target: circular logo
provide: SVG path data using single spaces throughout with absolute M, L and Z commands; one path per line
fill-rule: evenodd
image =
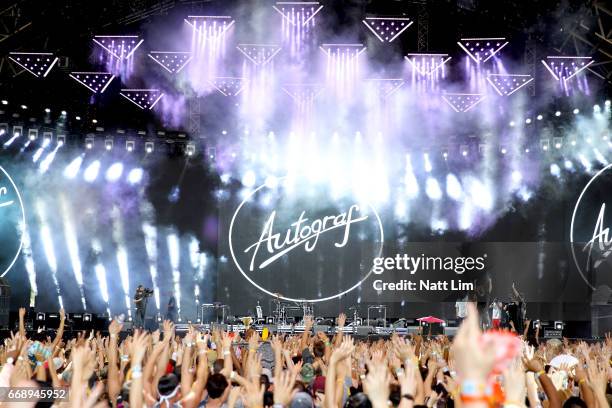
M 25 225 L 25 213 L 21 196 L 14 182 L 8 173 L 0 166 L 0 245 L 2 245 L 3 250 L 0 256 L 0 277 L 4 277 L 13 266 L 17 260 L 23 245 L 23 236 L 22 229 Z
M 573 259 L 580 275 L 590 288 L 595 289 L 595 282 L 599 285 L 606 284 L 612 287 L 612 236 L 610 229 L 612 225 L 612 163 L 601 170 L 592 177 L 580 193 L 572 214 L 570 228 L 570 242 Z
M 356 201 L 350 197 L 333 197 L 323 189 L 303 185 L 297 186 L 288 178 L 270 181 L 249 192 L 238 206 L 231 219 L 229 230 L 229 247 L 234 264 L 247 281 L 260 290 L 271 296 L 294 302 L 320 302 L 340 297 L 361 285 L 371 275 L 374 257 L 381 257 L 384 238 L 382 223 L 376 209 L 370 204 Z M 297 189 L 301 194 L 293 194 Z

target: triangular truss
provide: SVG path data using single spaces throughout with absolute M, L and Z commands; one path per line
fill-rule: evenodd
M 320 49 L 329 57 L 346 57 L 348 61 L 358 57 L 361 53 L 365 52 L 366 48 L 363 44 L 353 43 L 345 43 L 347 44 L 339 43 L 328 43 L 320 45 Z
M 297 26 L 304 26 L 310 22 L 323 7 L 318 1 L 281 1 L 276 3 L 273 7 L 281 16 L 291 24 Z
M 111 82 L 115 77 L 112 73 L 104 72 L 71 72 L 69 76 L 90 90 L 95 93 L 103 93 L 107 88 Z
M 439 69 L 443 67 L 451 58 L 448 54 L 436 53 L 410 53 L 404 57 L 411 65 L 415 72 L 422 76 L 429 76 L 435 73 Z
M 543 64 L 551 74 L 557 81 L 566 81 L 572 78 L 588 67 L 594 62 L 592 58 L 587 56 L 549 56 L 542 60 Z
M 400 78 L 389 78 L 381 79 L 377 78 L 375 79 L 367 79 L 366 82 L 375 86 L 379 96 L 383 97 L 387 97 L 391 95 L 404 85 L 405 81 Z
M 389 43 L 393 41 L 414 23 L 410 18 L 388 17 L 367 17 L 362 21 L 369 30 L 382 42 L 387 42 Z
M 101 36 L 94 36 L 93 41 L 109 53 L 109 54 L 118 59 L 126 59 L 131 57 L 139 46 L 145 41 L 137 36 L 125 35 L 103 35 Z
M 531 75 L 515 74 L 489 74 L 487 77 L 488 82 L 492 85 L 495 90 L 502 96 L 508 96 L 512 94 L 520 89 L 532 81 L 533 81 L 533 77 Z
M 210 80 L 210 82 L 219 92 L 225 96 L 235 96 L 239 94 L 244 88 L 247 82 L 247 79 L 242 77 L 216 77 Z
M 484 94 L 453 93 L 447 93 L 441 96 L 456 112 L 467 112 L 483 100 L 485 96 Z
M 59 60 L 56 56 L 55 58 L 52 53 L 41 53 L 19 52 L 9 52 L 9 59 L 36 77 L 46 77 L 53 67 Z
M 509 43 L 502 37 L 493 37 L 491 38 L 463 38 L 458 41 L 458 44 L 476 63 L 485 62 L 494 56 Z
M 159 89 L 121 89 L 120 94 L 122 96 L 140 108 L 144 110 L 148 110 L 153 109 L 155 105 L 159 102 L 164 95 Z
M 235 20 L 230 16 L 218 16 L 196 15 L 190 15 L 183 20 L 199 33 L 199 34 L 214 38 L 224 35 L 230 27 L 234 26 Z
M 238 44 L 237 49 L 248 59 L 256 65 L 264 65 L 271 61 L 280 51 L 281 47 L 277 45 L 271 44 Z
M 165 69 L 171 74 L 175 74 L 179 72 L 190 62 L 192 58 L 192 54 L 189 52 L 167 51 L 152 51 L 148 54 L 151 59 L 157 63 Z
M 319 93 L 323 90 L 323 86 L 318 84 L 286 84 L 281 87 L 298 105 L 304 105 L 311 104 Z

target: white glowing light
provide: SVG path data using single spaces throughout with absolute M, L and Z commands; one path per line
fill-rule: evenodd
M 451 173 L 449 173 L 446 178 L 446 191 L 448 196 L 452 199 L 457 201 L 461 199 L 463 195 L 463 190 L 461 185 L 459 181 L 455 175 Z
M 248 170 L 244 175 L 242 179 L 242 183 L 245 187 L 250 188 L 254 186 L 256 182 L 256 177 L 255 173 L 251 170 Z
M 573 110 L 573 114 L 576 115 L 580 113 L 578 112 L 580 112 L 578 108 L 576 108 Z
M 85 169 L 84 174 L 84 180 L 88 182 L 92 182 L 95 181 L 98 176 L 100 168 L 100 162 L 99 160 L 95 160 Z
M 419 186 L 415 174 L 414 174 L 410 155 L 406 154 L 406 162 L 404 180 L 404 184 L 405 190 L 407 197 L 412 199 L 417 197 L 419 193 Z
M 142 168 L 133 168 L 128 174 L 127 179 L 129 184 L 134 185 L 140 183 L 142 180 L 144 172 Z
M 561 171 L 560 167 L 555 163 L 554 163 L 550 165 L 550 174 L 556 177 L 560 177 Z
M 180 272 L 179 268 L 180 262 L 180 242 L 178 237 L 175 233 L 171 233 L 167 235 L 167 242 L 171 268 L 172 272 L 173 288 L 174 286 L 173 294 L 175 298 L 177 307 L 178 314 L 180 315 L 181 303 L 180 280 Z
M 470 177 L 467 184 L 469 193 L 471 197 L 472 202 L 478 207 L 488 211 L 492 210 L 494 203 L 494 198 L 491 189 L 486 185 L 476 178 Z
M 106 176 L 106 180 L 110 182 L 114 182 L 118 180 L 121 176 L 123 172 L 123 164 L 119 162 L 117 162 L 113 164 L 107 169 Z
M 65 177 L 69 179 L 73 179 L 77 176 L 83 161 L 83 156 L 78 156 L 72 161 L 70 163 L 65 169 L 63 173 Z
M 143 222 L 142 229 L 145 240 L 145 247 L 147 255 L 149 267 L 149 270 L 153 284 L 156 307 L 159 311 L 160 308 L 160 302 L 158 285 L 157 280 L 157 258 L 158 254 L 157 247 L 157 229 L 150 222 Z M 152 210 L 150 204 L 143 202 L 141 212 L 148 215 Z
M 55 287 L 58 298 L 59 305 L 63 308 L 63 300 L 60 292 L 60 288 L 57 276 L 57 263 L 51 230 L 48 224 L 45 206 L 42 201 L 38 200 L 36 204 L 38 215 L 40 222 L 40 235 L 43 245 L 43 249 L 51 274 Z
M 77 237 L 76 232 L 72 218 L 72 212 L 64 196 L 63 195 L 60 199 L 61 204 L 64 232 L 69 257 L 75 279 L 79 287 L 83 309 L 86 310 L 86 305 L 83 287 L 83 278 L 82 269 L 79 252 L 79 243 Z
M 560 117 L 561 116 L 561 112 L 560 111 L 556 111 L 555 114 L 556 117 Z
M 426 193 L 429 198 L 433 200 L 438 200 L 442 198 L 442 191 L 437 180 L 436 179 L 432 177 L 428 177 L 426 181 Z
M 565 159 L 564 164 L 565 169 L 570 170 L 573 168 L 573 164 L 572 161 L 568 160 L 566 160 Z
M 424 153 L 424 168 L 427 173 L 430 173 L 433 169 L 428 153 Z

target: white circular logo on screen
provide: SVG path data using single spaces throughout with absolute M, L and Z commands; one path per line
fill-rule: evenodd
M 25 213 L 21 196 L 14 182 L 8 173 L 0 165 L 0 244 L 2 248 L 2 252 L 0 255 L 0 277 L 4 277 L 14 265 L 17 260 L 23 245 L 23 235 L 22 230 L 25 226 Z
M 606 284 L 612 287 L 612 234 L 610 227 L 612 220 L 610 213 L 612 209 L 612 163 L 602 169 L 591 178 L 580 194 L 573 211 L 570 228 L 570 242 L 573 259 L 582 278 L 594 290 L 594 281 L 597 285 Z
M 290 301 L 303 302 L 321 302 L 339 297 L 355 289 L 371 275 L 374 258 L 381 256 L 384 238 L 382 223 L 374 206 L 363 202 L 357 203 L 350 197 L 329 199 L 330 195 L 321 190 L 313 196 L 290 194 L 289 179 L 284 178 L 271 183 L 262 185 L 248 193 L 234 212 L 229 226 L 229 247 L 234 264 L 241 274 L 255 287 L 271 296 Z M 301 185 L 296 187 L 300 192 L 309 191 L 308 187 Z

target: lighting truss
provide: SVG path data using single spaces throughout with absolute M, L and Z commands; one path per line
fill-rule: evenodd
M 127 59 L 132 56 L 138 47 L 145 41 L 137 36 L 125 35 L 104 35 L 102 36 L 94 36 L 93 41 L 105 50 L 111 55 L 119 59 Z
M 483 100 L 485 96 L 484 94 L 453 93 L 447 93 L 441 96 L 456 112 L 467 112 Z
M 408 28 L 414 23 L 410 18 L 388 17 L 367 17 L 362 21 L 369 30 L 382 42 L 392 42 Z
M 363 44 L 350 43 L 344 44 L 340 43 L 336 44 L 329 44 L 321 44 L 320 49 L 329 57 L 348 57 L 348 60 L 352 60 L 352 59 L 357 57 L 367 49 Z
M 158 89 L 121 89 L 120 94 L 122 96 L 140 108 L 144 110 L 149 110 L 153 108 L 161 99 L 165 95 Z
M 105 72 L 73 72 L 68 75 L 90 90 L 95 93 L 102 93 L 106 90 L 108 86 L 115 77 L 113 74 Z
M 287 93 L 296 103 L 300 105 L 312 103 L 318 94 L 320 94 L 323 89 L 323 86 L 318 84 L 299 84 L 296 83 L 292 84 L 286 84 L 282 86 L 283 91 Z
M 225 96 L 235 96 L 239 94 L 243 89 L 246 84 L 247 80 L 246 78 L 238 77 L 216 77 L 210 80 L 210 82 L 219 92 Z
M 230 16 L 187 16 L 184 21 L 198 31 L 199 34 L 205 33 L 213 38 L 215 37 L 224 35 L 230 27 L 234 26 L 235 20 Z
M 498 38 L 463 38 L 458 41 L 458 45 L 477 63 L 486 62 L 495 55 L 508 44 L 505 38 L 500 37 Z
M 56 56 L 55 58 L 52 53 L 41 53 L 19 52 L 10 52 L 8 58 L 32 74 L 36 77 L 46 77 L 53 67 L 59 60 Z
M 375 86 L 377 90 L 379 95 L 383 97 L 387 97 L 396 92 L 399 88 L 403 86 L 404 80 L 400 78 L 388 78 L 384 79 L 367 79 L 366 81 L 371 84 Z
M 318 1 L 281 1 L 276 3 L 273 7 L 280 15 L 290 23 L 296 26 L 304 26 L 310 22 L 323 7 Z
M 175 74 L 179 72 L 191 61 L 192 57 L 191 52 L 159 51 L 152 51 L 148 54 L 151 59 L 157 63 L 165 69 L 171 74 Z
M 487 77 L 488 82 L 492 85 L 495 90 L 502 96 L 508 96 L 512 94 L 520 89 L 532 81 L 533 81 L 533 77 L 531 75 L 513 74 L 489 74 Z
M 280 51 L 281 47 L 277 45 L 269 44 L 238 44 L 237 49 L 248 59 L 256 65 L 264 65 L 271 61 Z
M 566 81 L 572 78 L 595 62 L 590 57 L 586 56 L 547 56 L 542 62 L 543 64 L 551 74 L 557 81 Z
M 428 76 L 434 73 L 452 58 L 448 54 L 436 53 L 410 53 L 404 57 L 412 66 L 415 71 L 422 76 Z

